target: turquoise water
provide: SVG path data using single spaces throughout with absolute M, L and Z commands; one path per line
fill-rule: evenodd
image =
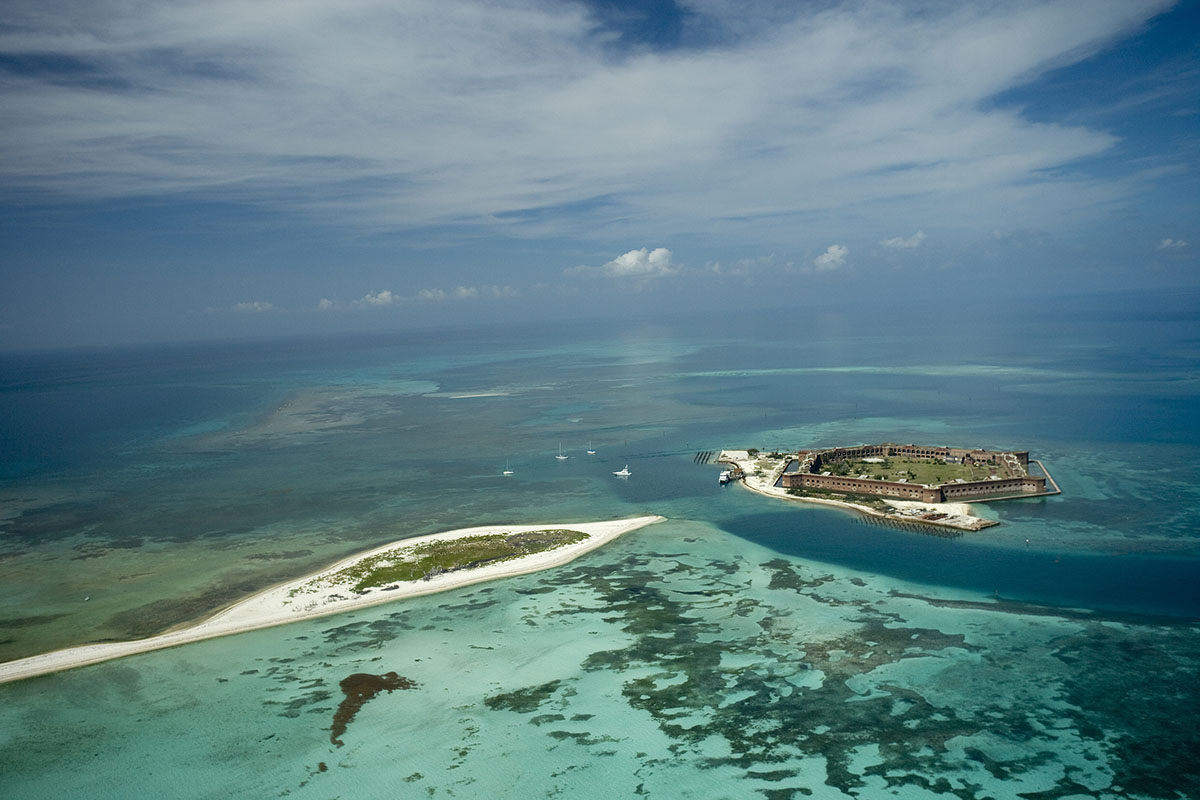
M 1054 308 L 978 311 L 966 326 L 919 318 L 904 328 L 854 309 L 817 314 L 813 337 L 787 315 L 719 321 L 666 320 L 6 356 L 0 358 L 0 437 L 5 453 L 0 491 L 0 657 L 7 659 L 83 641 L 147 635 L 355 551 L 407 536 L 491 522 L 560 522 L 660 513 L 672 521 L 636 532 L 563 568 L 312 622 L 155 653 L 0 687 L 0 791 L 6 797 L 546 797 L 1197 797 L 1200 582 L 1200 420 L 1195 297 L 1065 301 Z M 1004 524 L 953 541 L 865 524 L 855 515 L 718 488 L 715 466 L 695 464 L 695 453 L 729 446 L 796 447 L 889 440 L 1028 449 L 1051 469 L 1064 495 L 978 507 Z M 394 672 L 416 684 L 366 699 L 334 744 L 332 730 L 347 676 Z M 628 462 L 630 480 L 610 475 Z

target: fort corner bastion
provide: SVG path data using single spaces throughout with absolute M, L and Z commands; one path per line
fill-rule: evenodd
M 882 498 L 932 503 L 1019 498 L 1060 493 L 1059 489 L 1040 462 L 1035 461 L 1043 475 L 1030 475 L 1028 451 L 995 451 L 909 444 L 883 443 L 818 450 L 800 450 L 778 479 L 780 488 L 878 496 Z

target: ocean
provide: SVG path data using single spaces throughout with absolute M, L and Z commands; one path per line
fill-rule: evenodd
M 91 641 L 144 637 L 198 619 L 246 595 L 388 541 L 462 527 L 502 523 L 578 522 L 652 514 L 669 517 L 560 568 L 0 686 L 0 797 L 250 797 L 1053 798 L 1200 798 L 1200 298 L 1194 293 L 1051 297 L 1034 303 L 981 298 L 978 307 L 835 307 L 277 339 L 0 354 L 0 661 Z M 716 483 L 719 467 L 696 454 L 726 448 L 790 449 L 886 441 L 1030 450 L 1062 486 L 1062 495 L 975 505 L 1001 525 L 950 539 L 875 524 L 847 511 L 768 498 Z

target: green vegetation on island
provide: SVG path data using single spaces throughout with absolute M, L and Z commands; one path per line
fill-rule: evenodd
M 588 534 L 570 529 L 547 529 L 517 533 L 469 536 L 408 546 L 400 545 L 393 549 L 362 559 L 339 571 L 316 579 L 292 591 L 291 596 L 327 585 L 347 586 L 353 593 L 361 594 L 369 589 L 398 583 L 429 579 L 440 574 L 476 568 L 570 545 L 588 539 Z

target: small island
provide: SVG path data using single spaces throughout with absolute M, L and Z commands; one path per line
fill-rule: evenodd
M 979 530 L 999 523 L 975 516 L 967 501 L 989 501 L 1060 494 L 1058 486 L 1040 461 L 1029 459 L 1028 451 L 997 451 L 908 444 L 885 443 L 789 452 L 763 453 L 757 450 L 724 450 L 718 460 L 734 467 L 733 474 L 749 489 L 772 496 L 848 507 L 872 516 L 959 530 Z M 1031 473 L 1030 463 L 1036 464 L 1039 474 Z
M 399 599 L 449 590 L 479 582 L 537 571 L 564 564 L 631 531 L 665 520 L 659 516 L 645 516 L 628 519 L 585 523 L 477 527 L 400 540 L 345 559 L 321 571 L 253 595 L 196 624 L 141 640 L 83 645 L 0 664 L 0 684 L 193 642 L 344 612 Z

